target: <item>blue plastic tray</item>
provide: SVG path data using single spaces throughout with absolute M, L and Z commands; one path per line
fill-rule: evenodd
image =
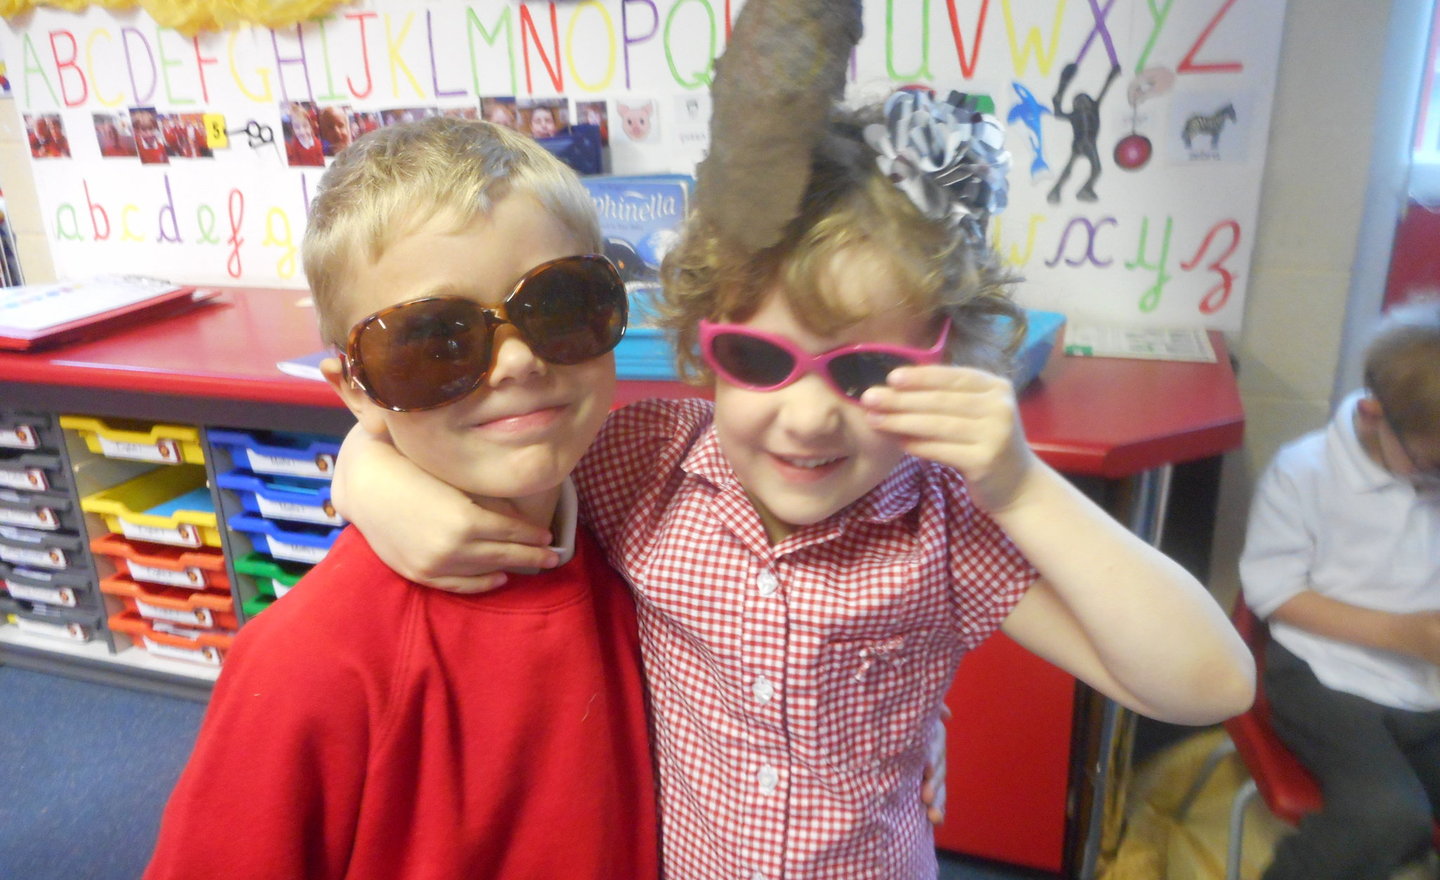
M 339 453 L 340 443 L 339 439 L 314 435 L 259 432 L 212 428 L 206 431 L 210 444 L 228 451 L 235 465 L 259 473 L 324 480 L 332 479 L 335 458 Z
M 235 492 L 245 511 L 272 519 L 335 526 L 344 525 L 344 520 L 335 513 L 331 500 L 331 484 L 288 477 L 262 477 L 240 470 L 234 470 L 216 475 L 216 482 L 221 487 Z
M 342 529 L 305 524 L 285 523 L 248 514 L 239 514 L 229 518 L 227 522 L 231 530 L 245 534 L 259 551 L 278 559 L 312 563 L 318 562 L 335 542 Z

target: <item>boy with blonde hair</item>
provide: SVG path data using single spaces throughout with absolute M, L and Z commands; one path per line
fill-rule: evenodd
M 1329 426 L 1283 447 L 1263 476 L 1255 497 L 1240 569 L 1245 600 L 1271 627 L 1263 674 L 1276 731 L 1323 786 L 1323 809 L 1302 820 L 1298 833 L 1280 841 L 1265 880 L 1383 878 L 1431 846 L 1433 818 L 1440 816 L 1440 520 L 1440 298 L 1393 310 L 1366 351 L 1365 387 L 1344 399 Z
M 415 878 L 655 878 L 657 853 L 655 807 L 634 609 L 626 588 L 577 521 L 570 472 L 610 409 L 614 383 L 613 348 L 625 328 L 626 292 L 618 274 L 603 256 L 593 207 L 575 176 L 530 139 L 489 123 L 435 118 L 372 132 L 343 151 L 321 181 L 304 242 L 305 264 L 325 340 L 341 352 L 321 367 L 366 432 L 387 438 L 408 462 L 467 497 L 476 508 L 505 513 L 535 532 L 551 532 L 563 565 L 541 573 L 512 575 L 512 588 L 471 597 L 422 588 L 388 568 L 351 528 L 290 594 L 242 630 L 219 678 L 195 750 L 167 808 L 148 878 Z

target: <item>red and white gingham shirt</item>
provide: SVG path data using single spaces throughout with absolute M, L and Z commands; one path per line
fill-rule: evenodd
M 663 873 L 671 880 L 935 877 L 933 836 L 919 798 L 927 733 L 961 657 L 995 631 L 1037 575 L 1005 535 L 970 499 L 962 478 L 953 470 L 909 457 L 873 491 L 839 513 L 774 545 L 720 450 L 707 400 L 651 400 L 614 413 L 575 475 L 590 527 L 636 592 L 653 719 L 653 745 L 658 767 Z

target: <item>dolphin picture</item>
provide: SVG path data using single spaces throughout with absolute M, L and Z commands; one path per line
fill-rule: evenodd
M 1040 103 L 1028 89 L 1018 82 L 1011 82 L 1019 102 L 1009 112 L 1006 123 L 1022 122 L 1028 130 L 1030 143 L 1035 156 L 1030 169 L 1032 179 L 1050 168 L 1043 157 L 1043 137 L 1041 125 L 1041 117 L 1052 112 L 1049 108 Z

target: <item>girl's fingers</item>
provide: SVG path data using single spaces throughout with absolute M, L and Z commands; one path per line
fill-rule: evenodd
M 553 567 L 558 560 L 557 554 L 548 547 L 506 542 L 478 541 L 469 545 L 464 553 L 456 556 L 445 565 L 442 575 L 468 577 L 515 569 L 544 569 Z
M 963 391 L 979 391 L 1010 384 L 1006 380 L 994 374 L 976 368 L 945 365 L 899 367 L 888 374 L 887 385 L 897 388 L 927 388 Z
M 905 452 L 918 458 L 939 462 L 959 469 L 963 472 L 972 467 L 985 466 L 994 459 L 993 450 L 989 447 L 973 444 L 959 444 L 948 441 L 926 440 L 912 440 L 902 444 Z
M 943 391 L 898 390 L 887 388 L 873 388 L 866 391 L 860 403 L 868 412 L 893 412 L 929 413 L 968 419 L 1013 419 L 1013 406 L 1009 399 L 998 394 Z
M 925 412 L 871 412 L 866 414 L 866 422 L 874 428 L 888 433 L 916 439 L 931 439 L 961 444 L 995 442 L 1003 442 L 1012 432 L 1009 421 L 969 418 Z
M 467 521 L 469 531 L 481 540 L 543 546 L 550 542 L 551 537 L 548 531 L 518 518 L 482 508 L 477 505 L 470 512 L 470 517 Z

